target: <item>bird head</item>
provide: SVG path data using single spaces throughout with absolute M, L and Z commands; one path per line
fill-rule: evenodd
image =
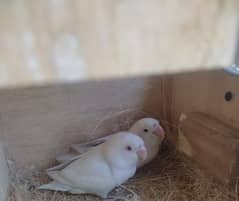
M 147 150 L 144 144 L 144 141 L 138 136 L 129 132 L 120 132 L 110 137 L 104 144 L 107 157 L 108 160 L 112 165 L 120 167 L 135 166 L 135 168 L 139 160 L 146 160 L 147 156 Z
M 165 137 L 165 133 L 158 120 L 151 118 L 144 118 L 137 121 L 137 122 L 133 124 L 129 131 L 138 135 L 142 138 L 145 142 L 149 140 L 152 141 L 156 142 L 159 144 L 162 142 Z

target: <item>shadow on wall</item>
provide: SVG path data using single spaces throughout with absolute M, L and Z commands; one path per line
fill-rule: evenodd
M 49 165 L 49 161 L 53 161 L 56 155 L 61 153 L 73 143 L 78 143 L 121 130 L 127 129 L 135 120 L 145 116 L 149 116 L 161 119 L 168 122 L 169 115 L 167 109 L 169 99 L 166 85 L 168 81 L 164 76 L 149 76 L 145 77 L 135 77 L 123 79 L 118 79 L 95 81 L 89 81 L 77 83 L 52 85 L 48 86 L 19 89 L 3 90 L 0 91 L 0 125 L 1 131 L 0 136 L 3 141 L 7 143 L 7 150 L 9 155 L 18 167 L 25 167 L 33 164 L 37 167 L 43 168 Z

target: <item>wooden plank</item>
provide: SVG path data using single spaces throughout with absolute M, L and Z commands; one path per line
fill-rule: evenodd
M 178 74 L 171 77 L 172 83 L 172 100 L 170 109 L 172 125 L 176 125 L 172 129 L 170 139 L 177 144 L 179 140 L 181 144 L 179 149 L 196 161 L 200 166 L 207 170 L 206 172 L 218 178 L 222 181 L 227 182 L 232 181 L 239 174 L 234 174 L 237 170 L 238 156 L 239 122 L 238 104 L 239 86 L 239 77 L 230 75 L 222 70 L 212 70 L 210 71 L 202 71 Z M 182 113 L 186 114 L 189 117 L 184 121 L 179 123 L 179 118 Z M 232 95 L 230 100 L 225 100 L 225 94 L 229 91 Z M 206 114 L 206 116 L 200 115 L 189 115 L 192 113 L 201 113 Z M 180 126 L 181 131 L 177 133 L 177 126 Z
M 196 112 L 202 112 L 212 116 L 214 116 L 226 123 L 233 126 L 238 127 L 239 123 L 239 114 L 237 109 L 238 105 L 239 84 L 239 80 L 238 76 L 234 76 L 230 75 L 223 70 L 218 69 L 220 70 L 201 71 L 186 73 L 177 74 L 172 76 L 172 94 L 173 94 L 171 107 L 172 119 L 173 123 L 177 123 L 179 116 L 183 111 L 183 113 Z M 224 97 L 226 92 L 230 91 L 233 95 L 231 101 L 226 101 Z
M 235 183 L 239 175 L 238 173 L 239 145 L 239 129 L 234 128 L 215 118 L 202 113 L 188 113 L 183 115 L 180 121 L 179 126 L 178 149 L 192 159 L 211 176 L 213 176 L 219 180 L 226 183 Z
M 43 0 L 36 2 L 29 0 L 0 0 L 0 30 L 1 34 L 0 41 L 0 86 L 12 85 L 16 86 L 50 82 L 102 78 L 109 77 L 130 76 L 179 71 L 200 68 L 213 68 L 213 66 L 228 65 L 233 62 L 237 37 L 238 11 L 238 0 L 223 1 L 219 0 L 197 0 L 193 1 L 183 0 L 179 3 L 177 0 L 159 1 L 152 0 L 126 1 L 97 0 L 89 1 L 80 0 L 70 1 Z
M 6 145 L 10 158 L 14 161 L 18 167 L 25 167 L 31 165 L 38 167 L 46 167 L 51 163 L 57 154 L 59 154 L 72 143 L 78 143 L 101 136 L 106 135 L 124 128 L 120 127 L 120 120 L 126 122 L 128 117 L 137 118 L 133 112 L 126 113 L 119 118 L 113 115 L 128 109 L 139 111 L 143 110 L 150 114 L 150 116 L 157 118 L 164 117 L 165 111 L 164 107 L 166 102 L 163 94 L 166 92 L 165 78 L 155 77 L 141 77 L 142 78 L 108 80 L 104 81 L 91 81 L 72 84 L 50 86 L 21 89 L 4 90 L 0 91 L 0 139 Z M 103 124 L 94 131 L 99 122 L 106 117 L 110 117 Z

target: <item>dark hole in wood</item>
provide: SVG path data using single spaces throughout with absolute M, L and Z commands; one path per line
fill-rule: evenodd
M 231 91 L 227 91 L 224 96 L 224 99 L 228 102 L 232 100 L 233 96 L 233 95 Z

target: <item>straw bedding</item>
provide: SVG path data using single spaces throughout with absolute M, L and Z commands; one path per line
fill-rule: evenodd
M 212 180 L 212 179 L 205 176 L 202 173 L 194 164 L 174 149 L 174 147 L 167 142 L 164 142 L 157 158 L 151 163 L 137 171 L 137 173 L 134 178 L 130 179 L 124 186 L 118 188 L 111 193 L 111 196 L 120 198 L 117 200 L 136 201 L 238 201 L 237 185 L 233 188 L 229 188 Z M 72 195 L 59 192 L 39 191 L 35 187 L 40 185 L 40 184 L 48 182 L 48 178 L 44 172 L 38 171 L 33 167 L 23 170 L 16 170 L 13 163 L 10 164 L 11 176 L 11 191 L 8 201 L 97 201 L 102 199 L 91 195 Z M 114 131 L 127 129 L 135 120 L 141 118 L 146 115 L 144 112 L 133 110 L 121 111 L 116 115 L 110 115 L 100 122 L 94 130 L 94 132 L 99 131 L 101 126 L 103 128 L 106 121 L 106 125 L 116 125 L 115 119 L 117 119 L 119 127 L 110 129 Z
M 150 164 L 139 170 L 135 177 L 128 181 L 124 186 L 117 189 L 111 193 L 111 196 L 117 197 L 121 200 L 134 201 L 238 201 L 237 186 L 233 189 L 231 189 L 210 179 L 205 177 L 194 164 L 178 153 L 167 145 L 164 145 L 158 157 Z M 58 192 L 40 191 L 34 188 L 43 182 L 47 182 L 47 178 L 45 174 L 28 170 L 24 173 L 14 174 L 9 201 L 87 201 L 97 201 L 102 199 L 89 195 L 71 195 Z M 21 175 L 20 174 L 24 175 L 24 179 Z

